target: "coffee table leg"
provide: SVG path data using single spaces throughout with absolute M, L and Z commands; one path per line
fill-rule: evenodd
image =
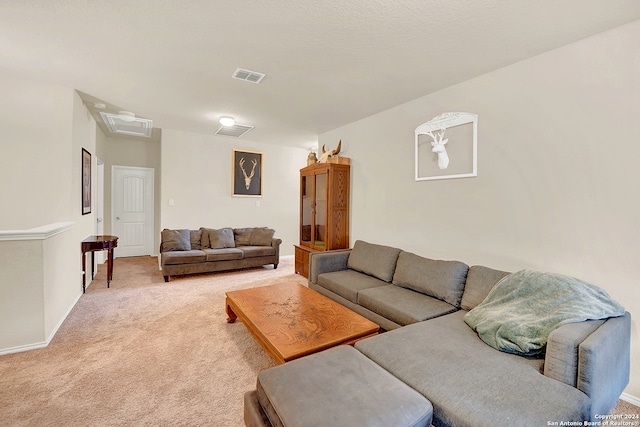
M 233 311 L 229 304 L 227 303 L 226 307 L 226 311 L 228 316 L 227 321 L 229 323 L 234 323 L 237 318 L 237 316 Z

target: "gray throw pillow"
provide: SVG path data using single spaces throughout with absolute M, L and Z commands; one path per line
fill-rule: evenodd
M 251 245 L 250 241 L 253 228 L 237 228 L 233 229 L 235 240 L 235 246 L 247 246 Z
M 234 248 L 235 246 L 233 229 L 229 228 L 223 228 L 218 230 L 213 230 L 209 229 L 208 232 L 209 245 L 211 249 Z
M 390 283 L 392 279 L 400 250 L 392 247 L 373 244 L 359 240 L 356 241 L 348 259 L 347 265 L 350 269 L 362 272 L 369 275 Z
M 435 260 L 419 256 L 415 254 L 403 251 L 399 255 L 393 280 L 393 284 L 440 299 L 456 307 L 460 307 L 460 303 L 464 289 L 469 266 L 459 261 L 451 261 Z
M 274 235 L 275 234 L 275 230 L 265 227 L 257 227 L 253 229 L 250 238 L 250 246 L 270 246 Z
M 163 251 L 167 252 L 170 251 L 187 251 L 191 249 L 190 230 L 186 229 L 175 230 L 165 229 L 161 232 L 162 245 Z

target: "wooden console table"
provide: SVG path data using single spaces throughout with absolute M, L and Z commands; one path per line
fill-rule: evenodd
M 94 253 L 96 251 L 108 250 L 107 265 L 107 286 L 109 288 L 113 273 L 113 250 L 117 245 L 118 237 L 109 235 L 93 235 L 88 237 L 81 242 L 83 279 L 82 280 L 83 293 L 85 292 L 86 282 L 86 252 L 91 252 L 91 267 L 92 277 L 93 279 Z

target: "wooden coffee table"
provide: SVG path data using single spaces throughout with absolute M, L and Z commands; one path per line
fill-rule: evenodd
M 341 344 L 353 344 L 358 340 L 378 334 L 378 325 L 317 292 L 295 282 L 284 283 L 228 292 L 226 294 L 226 310 L 228 317 L 227 321 L 232 324 L 238 317 L 270 355 L 280 364 L 316 352 Z

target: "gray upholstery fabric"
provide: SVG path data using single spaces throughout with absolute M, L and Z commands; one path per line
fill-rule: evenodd
M 271 246 L 271 241 L 275 233 L 275 230 L 265 227 L 256 227 L 251 231 L 249 246 Z
M 237 246 L 249 246 L 250 244 L 251 234 L 254 228 L 233 228 L 235 244 Z
M 581 421 L 589 419 L 591 401 L 585 394 L 574 388 L 541 374 L 542 360 L 534 360 L 497 351 L 483 343 L 462 319 L 466 311 L 461 311 L 394 330 L 356 343 L 356 348 L 381 366 L 430 400 L 434 408 L 434 426 L 546 426 L 548 421 Z
M 353 270 L 342 270 L 318 275 L 318 284 L 331 291 L 354 303 L 358 303 L 358 292 L 364 289 L 388 285 L 389 284 L 376 278 L 358 272 Z
M 465 286 L 461 302 L 461 308 L 465 310 L 470 310 L 474 308 L 484 300 L 495 284 L 511 273 L 482 266 L 471 266 L 468 272 Z
M 264 411 L 270 418 L 272 425 L 329 427 L 377 426 L 410 427 L 429 426 L 432 418 L 432 406 L 428 400 L 351 347 L 342 345 L 260 372 L 258 376 L 258 400 Z
M 243 251 L 237 248 L 224 248 L 216 249 L 210 248 L 202 250 L 206 256 L 206 261 L 213 261 L 234 260 L 243 259 L 244 255 Z
M 234 234 L 232 228 L 224 228 L 220 229 L 207 229 L 206 233 L 208 234 L 209 244 L 210 249 L 234 248 L 236 246 L 234 240 Z
M 619 397 L 629 382 L 630 362 L 630 344 L 631 322 L 630 314 L 626 312 L 622 317 L 610 318 L 588 337 L 582 343 L 579 348 L 578 374 L 579 372 L 577 387 L 590 397 L 593 402 L 591 410 L 592 419 L 597 414 L 608 414 L 615 406 Z
M 578 375 L 578 352 L 579 346 L 585 338 L 603 324 L 605 320 L 592 320 L 584 322 L 564 324 L 550 333 L 547 341 L 544 368 L 544 375 L 548 377 L 553 378 L 566 384 L 576 387 Z
M 172 230 L 168 229 L 164 229 L 161 233 L 162 251 L 166 252 L 171 251 L 187 251 L 191 250 L 190 230 L 186 229 Z
M 200 230 L 190 230 L 190 249 L 193 250 L 198 250 L 202 249 L 201 242 L 202 235 L 202 231 Z
M 162 265 L 183 264 L 187 264 L 203 262 L 206 260 L 206 256 L 204 252 L 200 250 L 190 250 L 186 251 L 176 251 L 162 252 Z
M 362 306 L 400 325 L 406 325 L 429 319 L 456 311 L 457 308 L 445 302 L 438 299 L 400 287 L 392 285 L 385 286 L 361 290 L 358 294 L 358 303 Z
M 267 246 L 244 246 L 236 248 L 244 252 L 244 257 L 247 258 L 267 256 L 274 255 L 276 251 L 275 247 Z
M 391 282 L 400 250 L 392 247 L 373 244 L 358 240 L 355 243 L 348 260 L 348 268 L 368 274 L 386 282 Z
M 318 284 L 318 275 L 323 273 L 343 270 L 347 270 L 347 264 L 351 249 L 339 250 L 323 252 L 311 252 L 309 258 L 309 283 Z
M 402 251 L 399 255 L 393 277 L 393 284 L 435 297 L 459 308 L 469 267 L 464 263 L 457 261 L 447 261 L 428 259 L 409 252 Z

